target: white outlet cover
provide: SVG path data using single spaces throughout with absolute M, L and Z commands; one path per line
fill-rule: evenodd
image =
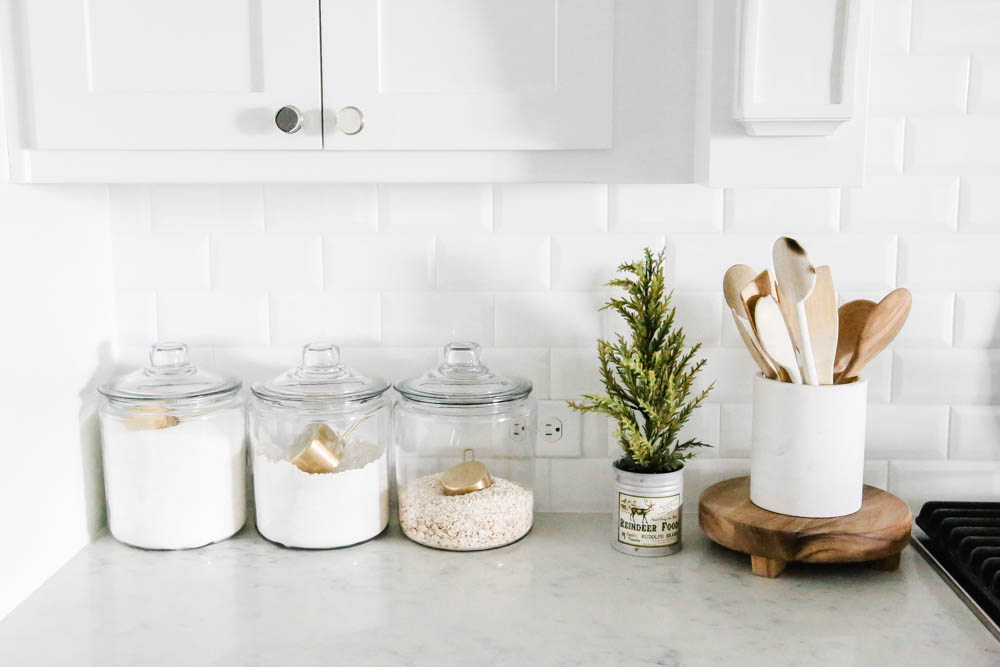
M 538 404 L 538 428 L 535 445 L 536 456 L 543 457 L 580 457 L 582 453 L 581 440 L 581 415 L 570 408 L 565 401 L 557 400 L 540 400 Z M 542 435 L 546 418 L 555 418 L 562 422 L 562 435 L 557 441 L 545 441 Z

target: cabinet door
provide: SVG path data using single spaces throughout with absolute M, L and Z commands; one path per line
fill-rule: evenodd
M 64 0 L 40 2 L 24 0 L 19 5 L 23 54 L 28 53 L 20 65 L 28 96 L 34 147 L 44 149 L 318 149 L 322 148 L 318 0 Z M 303 111 L 302 129 L 289 135 L 276 128 L 275 113 L 287 104 Z
M 446 150 L 550 150 L 611 148 L 612 137 L 613 0 L 322 0 L 323 88 L 327 149 Z M 358 129 L 350 107 L 359 109 L 365 126 L 355 134 L 344 133 Z

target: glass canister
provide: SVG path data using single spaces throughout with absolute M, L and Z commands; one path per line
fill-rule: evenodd
M 500 547 L 522 538 L 533 525 L 534 445 L 536 426 L 536 406 L 530 395 L 533 386 L 528 379 L 499 375 L 482 364 L 480 346 L 473 342 L 452 342 L 445 346 L 443 364 L 423 375 L 396 384 L 400 397 L 394 408 L 394 437 L 400 525 L 405 535 L 418 543 L 442 549 L 466 551 Z
M 162 342 L 151 347 L 149 367 L 115 378 L 99 388 L 103 463 L 110 531 L 120 542 L 148 549 L 190 549 L 223 540 L 240 530 L 246 519 L 246 460 L 244 414 L 239 392 L 241 380 L 200 369 L 190 362 L 186 344 Z
M 376 537 L 388 524 L 388 448 L 391 426 L 391 414 L 384 396 L 390 385 L 381 378 L 370 378 L 342 365 L 338 346 L 328 343 L 312 343 L 303 347 L 302 364 L 270 380 L 255 384 L 248 412 L 258 531 L 267 539 L 289 547 L 308 548 L 333 548 L 355 544 Z

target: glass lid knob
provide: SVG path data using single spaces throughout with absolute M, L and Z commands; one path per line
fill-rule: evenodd
M 479 374 L 484 372 L 485 368 L 481 361 L 481 348 L 478 343 L 466 341 L 448 343 L 444 349 L 444 361 L 441 371 L 450 374 Z
M 301 373 L 310 375 L 325 374 L 334 374 L 343 372 L 339 347 L 331 343 L 311 343 L 303 346 Z
M 168 342 L 160 342 L 153 345 L 150 352 L 150 370 L 155 373 L 161 373 L 180 374 L 194 372 L 194 367 L 190 362 L 187 344 Z

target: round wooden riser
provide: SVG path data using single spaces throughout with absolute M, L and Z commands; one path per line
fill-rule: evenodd
M 864 486 L 862 509 L 851 515 L 833 518 L 804 518 L 778 514 L 761 508 L 751 503 L 749 477 L 744 476 L 717 483 L 705 490 L 699 500 L 699 523 L 705 534 L 718 544 L 750 555 L 753 574 L 766 577 L 776 577 L 789 562 L 824 563 L 869 562 L 875 569 L 894 570 L 899 566 L 900 553 L 909 541 L 912 519 L 909 507 L 900 499 L 888 492 L 869 486 Z

